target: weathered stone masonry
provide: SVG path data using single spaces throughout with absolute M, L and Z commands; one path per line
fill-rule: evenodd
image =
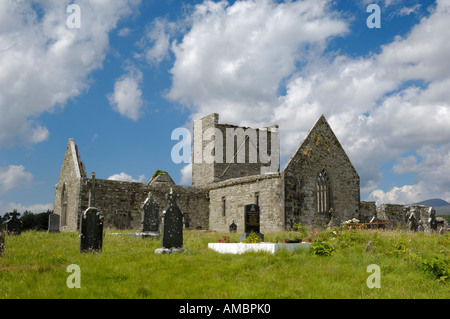
M 277 126 L 258 129 L 241 128 L 230 124 L 218 124 L 219 114 L 212 114 L 194 122 L 192 186 L 180 186 L 175 184 L 167 173 L 155 177 L 147 183 L 134 183 L 95 179 L 96 205 L 105 218 L 105 228 L 128 228 L 139 229 L 143 202 L 150 195 L 154 197 L 160 206 L 160 217 L 168 201 L 166 197 L 171 187 L 179 196 L 177 203 L 185 215 L 184 226 L 190 229 L 207 229 L 217 231 L 228 231 L 233 220 L 241 233 L 244 229 L 244 206 L 256 202 L 260 207 L 261 232 L 290 229 L 294 223 L 301 222 L 312 227 L 324 227 L 338 225 L 343 221 L 360 215 L 359 188 L 359 176 L 324 117 L 320 117 L 281 173 L 279 167 L 279 149 L 272 150 L 272 146 L 279 146 Z M 70 139 L 67 148 L 58 182 L 55 187 L 54 211 L 61 216 L 61 231 L 77 231 L 81 213 L 87 208 L 89 189 L 85 170 L 74 141 Z M 244 142 L 235 140 L 233 148 L 235 159 L 239 156 L 238 152 L 244 152 L 245 163 L 226 162 L 227 149 L 232 149 L 226 144 L 227 128 L 258 134 L 258 140 L 248 136 Z M 215 155 L 222 151 L 223 159 L 217 162 L 195 162 L 205 150 Z M 274 156 L 270 164 L 261 162 L 259 153 L 264 151 L 269 156 Z M 257 153 L 257 161 L 249 161 L 251 146 Z M 267 145 L 261 145 L 259 135 L 267 132 Z M 219 131 L 224 139 L 220 144 L 212 134 Z M 272 172 L 266 174 L 267 168 L 274 163 L 278 163 Z

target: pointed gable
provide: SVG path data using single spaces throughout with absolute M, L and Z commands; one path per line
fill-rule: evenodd
M 294 154 L 287 163 L 284 170 L 288 170 L 290 166 L 300 164 L 306 160 L 319 160 L 325 158 L 328 154 L 332 157 L 340 156 L 347 161 L 355 173 L 357 173 L 346 153 L 323 114 L 318 119 L 305 138 L 301 143 Z
M 300 145 L 283 170 L 285 185 L 285 221 L 292 224 L 300 222 L 313 227 L 322 227 L 338 225 L 343 221 L 354 217 L 358 215 L 360 197 L 359 176 L 342 146 L 324 116 L 321 115 Z

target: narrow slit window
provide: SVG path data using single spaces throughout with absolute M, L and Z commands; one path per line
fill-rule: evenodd
M 224 197 L 222 197 L 222 216 L 225 217 L 226 215 L 226 198 Z

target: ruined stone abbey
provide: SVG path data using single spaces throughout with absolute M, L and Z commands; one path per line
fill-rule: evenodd
M 219 115 L 214 113 L 193 122 L 193 143 L 192 186 L 176 185 L 167 173 L 155 174 L 148 183 L 126 182 L 101 179 L 95 179 L 95 173 L 88 177 L 77 146 L 71 138 L 68 143 L 58 181 L 55 187 L 54 213 L 60 215 L 60 230 L 65 231 L 78 231 L 80 216 L 88 207 L 89 189 L 95 188 L 95 206 L 104 217 L 105 228 L 140 229 L 143 203 L 148 196 L 153 196 L 160 208 L 160 217 L 168 202 L 166 195 L 172 189 L 179 196 L 177 202 L 184 215 L 184 228 L 228 232 L 232 222 L 236 224 L 238 233 L 244 231 L 244 206 L 253 203 L 259 205 L 261 232 L 288 230 L 297 222 L 319 229 L 339 225 L 344 221 L 352 218 L 367 221 L 377 214 L 375 202 L 360 202 L 360 181 L 359 176 L 324 116 L 320 116 L 283 169 L 279 168 L 279 150 L 273 147 L 279 147 L 277 126 L 252 130 L 258 133 L 256 139 L 248 134 L 244 140 L 233 137 L 234 145 L 215 141 L 209 149 L 212 131 L 226 136 L 228 128 L 242 129 L 246 134 L 249 130 L 228 124 L 219 124 Z M 205 151 L 215 155 L 216 161 L 204 161 L 200 153 Z M 271 154 L 271 161 L 267 163 L 261 153 Z M 261 155 L 255 159 L 251 155 L 251 149 Z M 234 156 L 226 157 L 231 151 Z M 239 156 L 244 161 L 236 161 Z M 263 146 L 261 135 L 265 138 Z

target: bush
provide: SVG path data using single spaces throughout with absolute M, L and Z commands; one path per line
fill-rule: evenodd
M 311 251 L 314 255 L 327 256 L 331 256 L 335 253 L 336 249 L 334 247 L 332 243 L 326 242 L 313 242 L 311 245 Z
M 423 270 L 432 274 L 439 279 L 445 282 L 449 278 L 450 274 L 450 257 L 439 254 L 430 258 L 424 257 L 415 257 L 421 263 Z

